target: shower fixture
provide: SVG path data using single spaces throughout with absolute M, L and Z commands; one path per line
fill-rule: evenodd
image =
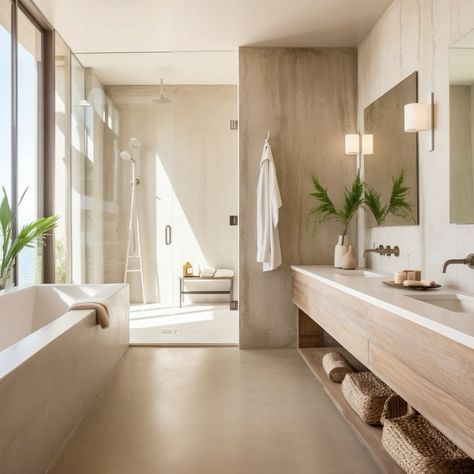
M 160 83 L 161 89 L 159 98 L 153 100 L 154 103 L 161 104 L 165 104 L 170 103 L 170 99 L 166 97 L 165 97 L 163 89 L 163 77 L 160 81 Z
M 143 304 L 147 304 L 146 282 L 143 267 L 143 258 L 141 248 L 140 223 L 136 198 L 136 187 L 140 184 L 140 180 L 136 176 L 136 166 L 139 155 L 139 150 L 141 146 L 141 141 L 137 138 L 131 138 L 129 145 L 131 152 L 124 150 L 119 153 L 120 158 L 125 161 L 129 161 L 131 165 L 131 172 L 132 176 L 131 183 L 131 190 L 128 235 L 127 254 L 123 282 L 127 283 L 128 273 L 139 273 L 142 293 L 142 298 Z M 138 264 L 138 268 L 130 268 L 131 262 Z
M 137 138 L 131 138 L 129 144 L 130 148 L 135 149 L 139 149 L 141 146 L 141 141 Z
M 124 150 L 125 151 L 121 151 L 119 155 L 122 160 L 126 161 L 130 161 L 135 162 L 131 155 L 128 151 Z

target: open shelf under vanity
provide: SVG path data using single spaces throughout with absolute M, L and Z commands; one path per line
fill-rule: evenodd
M 372 426 L 365 423 L 352 409 L 342 393 L 341 384 L 332 382 L 327 376 L 322 367 L 322 358 L 325 353 L 336 351 L 343 352 L 340 348 L 334 347 L 316 347 L 304 348 L 300 347 L 299 352 L 306 363 L 314 375 L 321 384 L 327 394 L 361 441 L 370 453 L 381 470 L 384 472 L 392 474 L 402 474 L 404 472 L 393 460 L 383 447 L 381 442 L 382 432 L 382 428 L 377 426 Z

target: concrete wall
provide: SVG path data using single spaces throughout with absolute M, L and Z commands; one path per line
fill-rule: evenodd
M 359 258 L 361 264 L 363 248 L 371 246 L 373 242 L 400 246 L 401 258 L 372 256 L 368 262 L 376 270 L 395 271 L 405 267 L 422 268 L 426 277 L 439 281 L 443 284 L 470 290 L 474 289 L 474 273 L 465 266 L 450 267 L 447 274 L 442 276 L 441 265 L 444 260 L 451 257 L 463 257 L 474 249 L 474 225 L 449 225 L 449 167 L 449 45 L 469 31 L 474 24 L 474 2 L 462 0 L 395 0 L 358 48 L 358 116 L 361 129 L 363 126 L 363 111 L 366 106 L 415 70 L 419 71 L 419 96 L 422 101 L 433 90 L 436 104 L 435 152 L 428 152 L 428 133 L 419 133 L 419 167 L 420 225 L 366 229 L 364 223 L 360 219 Z
M 313 203 L 309 194 L 312 190 L 311 174 L 317 174 L 328 188 L 335 201 L 342 195 L 344 186 L 352 182 L 355 172 L 355 158 L 344 155 L 344 134 L 356 131 L 356 106 L 357 50 L 342 48 L 306 49 L 269 48 L 241 48 L 239 53 L 240 187 L 240 348 L 261 348 L 294 347 L 296 342 L 296 325 L 295 308 L 291 301 L 290 264 L 329 264 L 333 262 L 334 246 L 341 227 L 335 223 L 321 225 L 313 238 L 307 227 L 307 214 Z M 267 130 L 271 130 L 271 141 L 283 203 L 280 213 L 280 233 L 283 261 L 283 266 L 272 272 L 262 274 L 261 265 L 256 263 L 256 188 L 261 154 Z M 356 233 L 353 227 L 349 235 L 353 243 L 356 239 Z

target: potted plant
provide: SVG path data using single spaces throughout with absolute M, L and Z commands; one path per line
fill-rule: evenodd
M 389 214 L 408 220 L 415 222 L 411 209 L 411 206 L 407 198 L 410 190 L 405 184 L 404 179 L 404 173 L 403 169 L 397 177 L 392 178 L 392 188 L 390 198 L 387 204 L 383 205 L 381 201 L 381 194 L 367 184 L 364 185 L 364 207 L 372 213 L 376 221 L 377 225 L 382 225 Z
M 58 220 L 58 216 L 53 216 L 43 217 L 23 226 L 14 239 L 12 237 L 14 215 L 11 209 L 7 194 L 3 187 L 3 197 L 0 206 L 0 253 L 1 257 L 0 262 L 0 290 L 6 287 L 10 279 L 12 270 L 18 255 L 25 247 L 32 247 L 38 239 L 43 243 L 44 238 L 48 232 L 55 228 Z M 27 191 L 26 189 L 19 201 L 20 205 Z
M 357 174 L 350 189 L 345 187 L 343 203 L 341 208 L 337 209 L 329 197 L 327 189 L 322 185 L 317 177 L 313 176 L 312 180 L 315 191 L 311 195 L 317 200 L 318 204 L 310 210 L 309 215 L 318 224 L 333 219 L 339 221 L 342 226 L 342 232 L 338 238 L 338 242 L 335 247 L 334 266 L 341 267 L 341 259 L 344 254 L 352 250 L 348 248 L 347 235 L 349 225 L 352 219 L 364 202 L 364 185 L 360 178 L 360 174 Z

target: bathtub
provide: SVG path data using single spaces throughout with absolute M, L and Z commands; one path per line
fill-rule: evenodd
M 58 452 L 62 444 L 77 424 L 127 349 L 129 341 L 129 285 L 114 284 L 110 285 L 34 285 L 0 291 L 0 474 L 36 474 L 45 472 Z M 95 311 L 67 311 L 74 299 L 99 298 L 107 301 L 110 315 L 110 326 L 104 330 L 96 323 Z

